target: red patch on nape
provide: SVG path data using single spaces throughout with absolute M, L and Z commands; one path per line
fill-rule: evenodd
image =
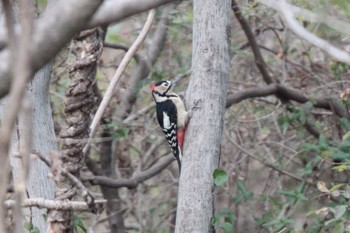
M 183 146 L 185 134 L 185 129 L 183 128 L 179 129 L 178 128 L 177 134 L 178 144 L 181 150 L 183 149 Z
M 155 90 L 156 86 L 157 85 L 153 85 L 152 88 L 152 92 Z

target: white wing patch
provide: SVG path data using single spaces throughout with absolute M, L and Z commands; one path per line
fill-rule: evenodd
M 165 129 L 169 129 L 171 127 L 170 120 L 170 119 L 166 112 L 163 111 L 163 126 Z

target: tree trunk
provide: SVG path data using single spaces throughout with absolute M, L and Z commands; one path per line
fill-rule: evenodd
M 213 171 L 218 167 L 220 156 L 220 146 L 221 142 L 226 100 L 230 63 L 229 55 L 231 26 L 231 5 L 229 0 L 194 0 L 194 7 L 193 32 L 193 44 L 192 75 L 186 95 L 187 108 L 190 109 L 195 106 L 192 117 L 188 126 L 184 148 L 183 167 L 180 178 L 176 226 L 175 232 L 180 233 L 201 233 L 214 232 L 211 222 L 214 210 L 213 199 L 214 184 L 213 181 Z
M 97 62 L 102 52 L 102 32 L 100 28 L 81 31 L 72 44 L 72 49 L 75 59 L 69 71 L 70 84 L 66 91 L 66 96 L 64 112 L 65 114 L 65 124 L 60 133 L 62 143 L 61 156 L 61 164 L 62 168 L 74 175 L 79 179 L 80 177 L 80 170 L 83 165 L 84 158 L 83 149 L 86 144 L 86 140 L 89 136 L 90 113 L 95 104 L 95 96 L 93 86 L 96 77 L 97 67 Z M 50 233 L 54 233 L 73 232 L 73 223 L 72 221 L 73 211 L 69 210 L 49 210 L 48 219 L 50 223 Z M 70 179 L 64 176 L 60 176 L 59 167 L 54 174 L 56 183 L 55 198 L 59 200 L 71 200 L 75 195 L 77 191 L 76 184 Z
M 26 94 L 26 98 L 29 99 L 32 106 L 32 149 L 44 155 L 48 155 L 48 152 L 57 151 L 56 139 L 55 135 L 49 98 L 49 85 L 52 65 L 50 63 L 40 70 L 37 73 L 31 84 L 30 84 Z M 54 195 L 54 184 L 48 177 L 50 170 L 40 159 L 31 159 L 29 176 L 27 182 L 27 198 L 39 197 L 47 199 L 53 199 Z M 15 156 L 11 156 L 10 160 L 14 183 L 22 182 L 19 173 L 22 169 L 22 161 L 20 157 L 18 157 L 19 152 L 19 148 L 23 139 L 23 130 L 26 126 L 22 115 L 20 115 L 12 135 L 10 154 Z M 46 232 L 46 221 L 44 217 L 46 213 L 46 209 L 39 209 L 35 207 L 25 209 L 27 218 L 25 221 L 30 222 L 42 232 Z M 3 112 L 8 108 L 6 99 L 2 99 L 0 106 L 0 118 L 3 116 Z

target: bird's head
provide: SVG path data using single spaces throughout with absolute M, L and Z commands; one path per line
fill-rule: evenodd
M 170 81 L 160 81 L 156 83 L 152 86 L 152 93 L 156 93 L 162 96 L 163 95 L 164 95 L 169 91 L 172 86 L 172 82 Z

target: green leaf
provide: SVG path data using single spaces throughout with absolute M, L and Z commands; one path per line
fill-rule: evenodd
M 333 156 L 332 154 L 332 158 L 335 160 L 342 161 L 349 159 L 350 159 L 350 154 L 348 153 L 346 153 L 340 150 L 335 150 Z
M 212 219 L 211 224 L 217 228 L 221 228 L 222 229 L 226 232 L 230 232 L 229 233 L 233 232 L 233 222 L 235 219 L 235 217 L 231 210 L 226 208 L 226 209 L 216 211 L 213 218 Z
M 334 218 L 337 219 L 341 218 L 343 216 L 347 209 L 347 205 L 339 205 L 331 209 L 334 214 Z
M 238 192 L 233 199 L 233 201 L 236 205 L 237 204 L 245 200 L 249 200 L 253 198 L 254 197 L 254 193 L 247 189 L 247 188 L 244 181 L 242 180 L 238 180 L 236 184 L 237 186 Z
M 228 181 L 228 176 L 226 172 L 224 170 L 220 169 L 215 169 L 213 173 L 214 183 L 217 186 L 219 186 L 223 184 Z
M 215 218 L 219 218 L 219 219 L 224 217 L 225 218 L 225 222 L 233 222 L 235 218 L 234 214 L 233 214 L 232 210 L 225 208 L 226 209 L 219 210 L 215 212 L 215 215 L 214 213 Z
M 40 231 L 38 227 L 34 227 L 31 231 L 31 233 L 40 233 Z
M 350 141 L 342 141 L 339 145 L 339 149 L 345 152 L 347 152 L 350 148 Z
M 342 140 L 345 141 L 350 139 L 350 131 L 349 131 L 343 136 Z
M 285 227 L 283 226 L 289 225 L 294 223 L 294 221 L 286 218 L 287 217 L 282 217 L 284 218 L 274 220 L 266 223 L 262 225 L 265 227 L 272 226 L 276 226 L 278 228 Z
M 87 233 L 87 229 L 85 227 L 83 222 L 80 217 L 79 217 L 75 215 L 73 217 L 73 225 L 76 233 L 78 231 L 78 227 L 85 233 Z
M 33 228 L 33 224 L 30 222 L 25 222 L 24 224 L 24 228 L 30 232 Z
M 278 123 L 279 127 L 283 133 L 284 134 L 287 130 L 290 123 L 286 116 L 282 116 L 278 119 Z
M 304 149 L 310 151 L 314 151 L 318 152 L 320 151 L 320 147 L 317 145 L 307 143 L 306 142 L 303 146 Z
M 320 149 L 323 150 L 328 150 L 329 148 L 328 142 L 327 138 L 323 135 L 320 135 L 319 140 Z
M 330 188 L 329 191 L 332 192 L 346 185 L 345 183 L 339 183 L 341 184 L 337 184 Z
M 231 223 L 225 222 L 223 223 L 217 224 L 216 227 L 219 228 L 223 229 L 226 233 L 233 233 L 233 225 Z
M 335 233 L 344 233 L 345 231 L 344 232 L 345 227 L 344 226 L 344 222 L 342 221 L 338 221 L 340 222 L 337 222 L 332 232 Z
M 342 129 L 349 131 L 350 129 L 350 125 L 349 121 L 345 118 L 341 118 L 339 121 L 339 123 Z
M 309 199 L 302 193 L 297 190 L 292 190 L 294 191 L 279 191 L 278 193 L 285 196 L 297 199 L 297 200 L 306 201 Z

